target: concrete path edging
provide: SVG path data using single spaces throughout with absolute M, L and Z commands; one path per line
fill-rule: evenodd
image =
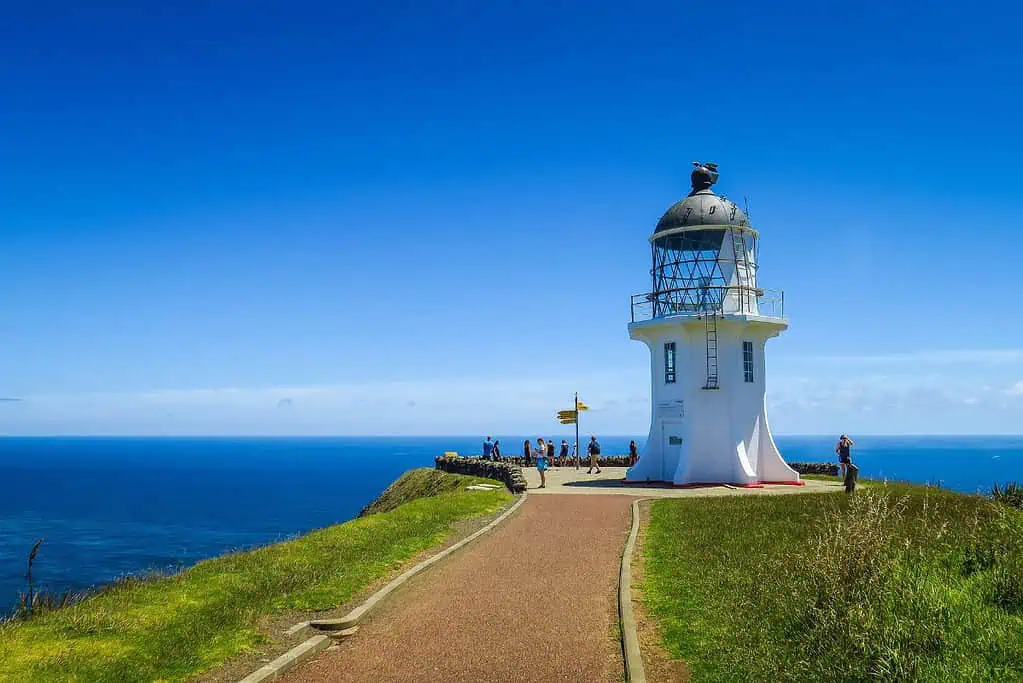
M 639 529 L 640 521 L 639 503 L 646 499 L 632 501 L 632 527 L 622 557 L 619 581 L 619 590 L 618 594 L 620 626 L 625 667 L 626 680 L 630 683 L 645 683 L 646 681 L 635 618 L 632 605 L 631 562 Z
M 352 629 L 372 610 L 392 592 L 420 572 L 493 529 L 515 512 L 527 499 L 529 493 L 523 493 L 513 505 L 497 518 L 478 531 L 410 568 L 391 581 L 343 617 L 336 619 L 312 620 L 299 623 L 286 631 L 289 636 L 301 635 L 313 629 L 335 633 L 341 631 Z M 274 680 L 280 675 L 297 665 L 303 663 L 328 647 L 330 643 L 330 635 L 323 634 L 313 636 L 288 651 L 270 663 L 263 666 L 239 681 L 239 683 L 257 683 Z
M 328 635 L 316 635 L 308 639 L 271 662 L 261 667 L 244 678 L 238 683 L 259 683 L 276 680 L 279 676 L 298 665 L 310 660 L 329 646 L 331 640 Z

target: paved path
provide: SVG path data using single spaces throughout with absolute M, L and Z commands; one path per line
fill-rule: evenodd
M 288 682 L 339 681 L 470 681 L 512 683 L 559 681 L 597 683 L 621 680 L 623 668 L 616 628 L 617 618 L 616 586 L 621 554 L 629 528 L 631 496 L 531 496 L 514 516 L 492 531 L 405 585 L 365 622 L 355 636 L 284 678 Z
M 777 495 L 844 491 L 842 483 L 817 480 L 804 480 L 804 486 L 776 485 L 765 485 L 761 488 L 746 488 L 722 486 L 714 486 L 695 488 L 676 488 L 662 484 L 640 485 L 622 485 L 627 468 L 621 467 L 603 467 L 600 474 L 587 475 L 585 463 L 578 471 L 572 466 L 553 468 L 547 471 L 547 485 L 545 489 L 537 489 L 540 482 L 539 474 L 535 468 L 523 468 L 529 491 L 540 495 L 559 494 L 609 494 L 648 497 L 701 497 L 731 495 Z

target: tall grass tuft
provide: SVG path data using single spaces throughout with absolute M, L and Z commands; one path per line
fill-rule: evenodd
M 1000 487 L 997 482 L 992 486 L 991 497 L 996 501 L 1008 505 L 1017 509 L 1023 509 L 1023 486 L 1015 482 L 1009 482 Z
M 916 664 L 920 656 L 938 650 L 943 642 L 943 616 L 939 610 L 932 615 L 925 591 L 925 580 L 907 560 L 912 547 L 893 531 L 904 519 L 909 500 L 868 492 L 852 498 L 846 508 L 826 514 L 819 532 L 800 555 L 803 570 L 795 578 L 793 604 L 801 606 L 793 611 L 785 634 L 803 653 L 804 674 L 816 677 L 823 675 L 822 667 L 851 681 L 861 677 L 886 680 L 908 680 L 917 677 Z M 919 522 L 935 540 L 943 535 L 943 527 L 927 514 L 928 503 Z
M 853 496 L 818 495 L 659 501 L 652 505 L 645 550 L 644 592 L 648 610 L 656 617 L 667 650 L 688 664 L 695 680 L 780 681 L 1023 681 L 1023 512 L 986 498 L 903 484 L 874 485 Z
M 1011 613 L 1018 613 L 1023 612 L 1023 554 L 1016 553 L 999 564 L 992 573 L 991 584 L 991 602 L 996 606 Z
M 919 497 L 910 515 L 911 498 L 869 491 L 850 500 L 849 505 L 824 516 L 820 532 L 799 557 L 804 569 L 795 576 L 794 591 L 808 597 L 793 613 L 785 631 L 803 654 L 801 671 L 807 678 L 846 680 L 956 680 L 975 656 L 965 645 L 986 627 L 982 609 L 979 604 L 957 603 L 956 595 L 974 585 L 987 586 L 988 603 L 1011 613 L 1023 608 L 1023 530 L 1018 512 L 982 502 L 969 521 L 954 537 L 949 531 L 953 512 L 940 509 L 940 498 Z
M 18 593 L 18 602 L 8 620 L 26 620 L 43 612 L 64 608 L 76 602 L 79 596 L 71 590 L 66 590 L 61 593 L 55 593 L 48 590 L 37 590 L 33 573 L 34 566 L 44 539 L 38 539 L 33 545 L 28 555 L 25 578 L 27 583 L 27 591 Z

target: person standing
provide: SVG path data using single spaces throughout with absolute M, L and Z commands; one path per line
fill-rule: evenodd
M 566 465 L 568 461 L 569 453 L 567 441 L 563 439 L 560 446 L 559 456 L 559 460 L 562 466 Z
M 571 453 L 570 458 L 575 463 L 575 467 L 578 471 L 579 467 L 578 448 L 578 441 L 572 443 L 571 449 Z
M 547 442 L 546 453 L 548 466 L 552 465 L 556 466 L 555 453 L 555 447 L 553 439 L 549 439 Z
M 485 461 L 491 459 L 492 454 L 493 450 L 493 443 L 490 436 L 487 436 L 482 446 L 482 457 Z
M 595 435 L 591 435 L 591 439 L 587 448 L 589 456 L 589 468 L 587 474 L 591 474 L 594 468 L 596 468 L 596 473 L 600 473 L 601 471 L 599 467 L 598 460 L 600 453 L 600 446 L 596 439 Z
M 492 457 L 495 462 L 501 461 L 501 456 L 500 451 L 499 440 L 495 440 L 493 446 Z
M 523 454 L 524 466 L 528 467 L 531 463 L 531 445 L 528 439 L 524 441 Z
M 548 467 L 547 460 L 547 456 L 548 450 L 542 438 L 537 438 L 536 455 L 536 466 L 540 475 L 541 483 L 539 488 L 545 488 L 545 473 Z
M 629 446 L 630 466 L 634 466 L 638 461 L 638 449 L 635 440 L 631 440 Z
M 848 473 L 849 466 L 851 463 L 851 447 L 855 444 L 847 435 L 842 434 L 835 448 L 835 452 L 838 456 L 840 467 L 842 480 L 845 481 Z

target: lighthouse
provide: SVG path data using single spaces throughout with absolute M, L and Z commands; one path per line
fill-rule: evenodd
M 690 193 L 665 211 L 649 240 L 652 265 L 650 292 L 632 296 L 630 337 L 649 346 L 651 365 L 651 423 L 646 445 L 638 462 L 627 471 L 626 482 L 666 482 L 679 486 L 724 483 L 754 488 L 768 483 L 801 485 L 800 476 L 785 463 L 773 440 L 767 417 L 764 349 L 767 341 L 787 329 L 783 292 L 762 289 L 757 282 L 758 234 L 743 211 L 733 202 L 711 190 L 719 178 L 717 164 L 694 162 Z

